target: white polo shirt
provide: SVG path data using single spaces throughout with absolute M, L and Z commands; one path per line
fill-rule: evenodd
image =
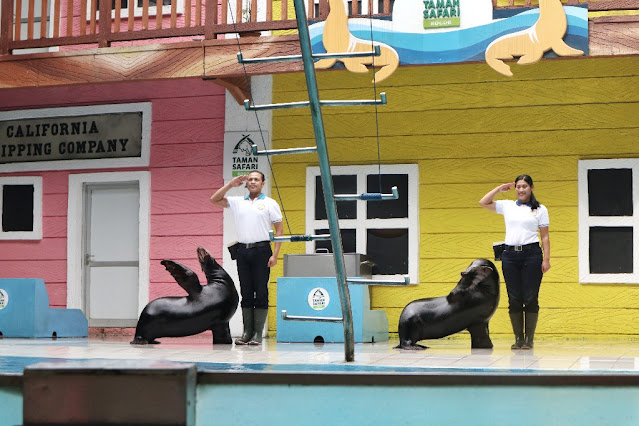
M 540 205 L 537 209 L 533 210 L 527 205 L 518 205 L 516 201 L 510 200 L 499 200 L 495 202 L 495 211 L 504 216 L 506 231 L 505 240 L 505 244 L 510 245 L 522 245 L 539 242 L 538 229 L 541 227 L 549 227 L 549 217 L 547 209 L 544 205 Z
M 282 215 L 278 203 L 274 200 L 262 194 L 252 201 L 248 195 L 244 197 L 238 196 L 227 197 L 229 207 L 233 213 L 236 227 L 237 238 L 240 243 L 252 243 L 270 240 L 269 232 L 272 230 L 273 223 L 282 222 Z

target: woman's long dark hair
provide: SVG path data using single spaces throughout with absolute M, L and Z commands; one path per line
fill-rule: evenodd
M 533 180 L 530 176 L 526 174 L 522 174 L 522 175 L 517 176 L 514 181 L 515 183 L 519 181 L 519 180 L 523 180 L 527 182 L 529 186 L 533 187 Z M 533 192 L 531 191 L 530 199 L 529 201 L 531 209 L 532 210 L 533 210 L 537 209 L 540 205 Z

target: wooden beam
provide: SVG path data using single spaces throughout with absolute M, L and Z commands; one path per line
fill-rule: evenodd
M 0 89 L 49 86 L 171 79 L 195 77 L 211 79 L 225 87 L 229 87 L 234 97 L 242 104 L 245 98 L 246 89 L 237 78 L 246 74 L 255 75 L 303 71 L 302 62 L 284 62 L 255 65 L 240 65 L 237 60 L 238 46 L 236 39 L 122 47 L 115 47 L 23 55 L 12 55 L 0 56 Z M 250 38 L 243 39 L 241 49 L 245 58 L 300 54 L 299 40 L 296 34 L 285 36 Z
M 238 76 L 236 77 L 219 77 L 207 78 L 205 79 L 210 80 L 219 85 L 227 89 L 239 105 L 244 105 L 244 100 L 251 99 L 251 94 L 249 82 L 246 76 Z

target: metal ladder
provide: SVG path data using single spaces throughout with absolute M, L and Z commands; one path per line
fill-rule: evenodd
M 282 319 L 292 321 L 340 322 L 344 325 L 345 362 L 354 362 L 354 344 L 352 312 L 348 284 L 407 285 L 409 281 L 408 275 L 399 281 L 386 280 L 382 281 L 377 280 L 346 277 L 344 257 L 336 205 L 336 200 L 385 200 L 398 198 L 397 188 L 393 186 L 391 194 L 372 193 L 335 195 L 331 173 L 321 108 L 323 106 L 344 106 L 386 104 L 386 93 L 380 93 L 380 100 L 328 101 L 320 101 L 319 96 L 313 59 L 330 58 L 343 58 L 380 56 L 379 45 L 369 52 L 324 54 L 313 54 L 305 8 L 303 0 L 294 0 L 294 4 L 302 54 L 280 57 L 245 59 L 238 52 L 238 62 L 243 63 L 257 63 L 302 60 L 306 79 L 309 101 L 264 105 L 250 105 L 250 100 L 245 100 L 244 105 L 247 110 L 284 109 L 310 106 L 316 143 L 316 147 L 296 148 L 259 151 L 256 145 L 252 145 L 253 155 L 273 155 L 307 153 L 316 152 L 318 156 L 330 235 L 296 235 L 275 237 L 272 230 L 270 236 L 271 241 L 282 242 L 296 242 L 320 240 L 331 240 L 342 313 L 342 318 L 291 316 L 282 311 Z

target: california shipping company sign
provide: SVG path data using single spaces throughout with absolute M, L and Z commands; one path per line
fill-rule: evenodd
M 81 115 L 43 117 L 0 121 L 0 164 L 48 161 L 139 157 L 142 151 L 142 131 L 143 113 L 139 111 Z

